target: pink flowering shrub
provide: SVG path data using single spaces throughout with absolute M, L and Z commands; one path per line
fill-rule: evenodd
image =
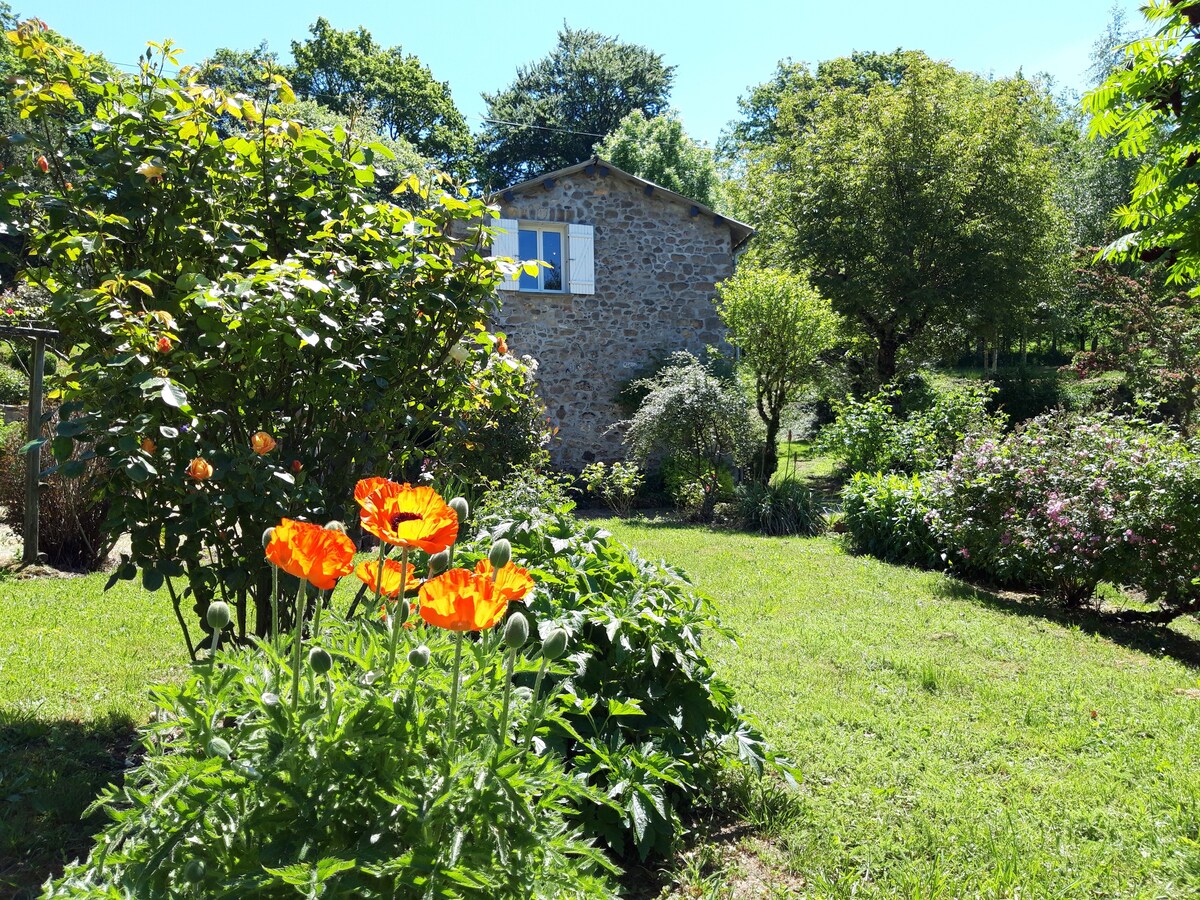
M 969 438 L 947 468 L 928 478 L 929 523 L 950 563 L 959 570 L 1020 587 L 1046 590 L 1071 605 L 1090 598 L 1101 581 L 1144 588 L 1149 599 L 1173 608 L 1192 609 L 1200 596 L 1200 477 L 1196 473 L 1200 453 L 1168 429 L 1109 415 L 1051 414 L 1033 420 L 1005 437 L 983 436 Z

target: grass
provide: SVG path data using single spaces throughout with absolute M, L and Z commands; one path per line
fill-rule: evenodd
M 778 864 L 800 885 L 785 895 L 819 898 L 1101 897 L 1156 898 L 1195 896 L 1200 889 L 1200 649 L 1200 629 L 1194 619 L 1168 631 L 1127 631 L 1098 616 L 1063 617 L 1055 608 L 977 590 L 948 578 L 848 556 L 830 539 L 769 538 L 688 527 L 608 521 L 611 530 L 650 557 L 662 557 L 686 569 L 742 637 L 739 647 L 714 647 L 721 671 L 760 720 L 773 743 L 799 764 L 804 777 L 799 791 L 768 803 L 758 795 L 745 804 L 749 821 L 772 835 Z

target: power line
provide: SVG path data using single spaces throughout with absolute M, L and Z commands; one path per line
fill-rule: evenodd
M 594 137 L 604 139 L 606 135 L 584 132 L 561 128 L 508 121 L 489 118 L 485 116 L 479 116 L 483 122 L 514 127 L 563 133 L 584 136 Z

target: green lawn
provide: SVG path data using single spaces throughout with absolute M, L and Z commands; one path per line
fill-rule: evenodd
M 610 528 L 649 557 L 665 558 L 687 570 L 742 637 L 740 646 L 716 648 L 722 672 L 760 719 L 770 739 L 800 765 L 804 781 L 785 809 L 751 808 L 751 818 L 772 820 L 779 867 L 792 874 L 795 896 L 904 898 L 1191 897 L 1200 892 L 1200 627 L 1192 620 L 1169 632 L 1125 631 L 1095 617 L 1066 622 L 1053 610 L 973 589 L 951 579 L 848 556 L 832 540 L 765 538 L 683 526 L 608 522 Z
M 894 898 L 1195 897 L 1200 886 L 1200 628 L 1191 620 L 1170 631 L 1126 631 L 1094 616 L 1067 621 L 1053 609 L 969 588 L 950 579 L 848 556 L 830 539 L 778 539 L 681 526 L 608 521 L 609 527 L 648 556 L 663 557 L 687 570 L 742 636 L 740 646 L 713 645 L 720 667 L 778 747 L 799 763 L 803 784 L 784 800 L 751 803 L 747 814 L 772 840 L 751 868 L 789 886 L 769 896 Z M 187 661 L 168 600 L 126 582 L 103 594 L 103 577 L 14 581 L 0 577 L 0 895 L 24 896 L 60 862 L 85 850 L 94 821 L 80 826 L 77 816 L 103 785 L 120 774 L 134 725 L 150 714 L 146 685 L 185 672 Z M 748 865 L 745 852 L 708 851 L 683 896 L 727 897 L 732 874 Z

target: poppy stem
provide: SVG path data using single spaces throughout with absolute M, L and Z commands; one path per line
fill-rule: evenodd
M 506 655 L 506 678 L 505 682 L 499 732 L 499 742 L 497 753 L 506 745 L 513 675 L 516 653 L 516 649 L 510 649 Z
M 450 703 L 448 718 L 448 739 L 446 756 L 447 766 L 449 765 L 449 751 L 455 745 L 457 724 L 456 711 L 458 697 L 462 655 L 463 631 L 455 631 L 455 654 L 453 668 Z
M 387 671 L 390 676 L 394 669 L 399 632 L 403 625 L 398 620 L 397 615 L 393 614 L 390 618 L 391 630 Z M 409 556 L 409 547 L 403 546 L 401 557 L 401 565 L 400 588 L 394 611 L 398 612 L 405 601 L 406 581 Z M 382 562 L 381 560 L 379 576 L 377 583 L 382 583 Z
M 279 573 L 279 567 L 271 564 L 272 574 L 271 613 L 271 641 L 273 645 L 277 645 L 279 640 L 280 624 L 278 601 Z
M 301 578 L 299 582 L 295 603 L 295 622 L 293 644 L 293 680 L 292 703 L 293 712 L 298 709 L 299 693 L 302 659 L 302 637 L 304 613 L 304 605 L 307 583 L 307 579 Z
M 522 742 L 522 746 L 531 745 L 539 715 L 539 694 L 547 666 L 547 660 L 543 654 L 532 692 L 529 716 L 526 727 L 526 732 Z
M 380 543 L 375 576 L 374 609 L 378 609 L 380 602 L 384 562 L 386 547 L 385 543 L 381 538 Z
M 320 632 L 320 626 L 323 604 L 323 593 L 318 589 L 314 615 L 314 622 L 311 637 L 314 641 L 318 640 Z

